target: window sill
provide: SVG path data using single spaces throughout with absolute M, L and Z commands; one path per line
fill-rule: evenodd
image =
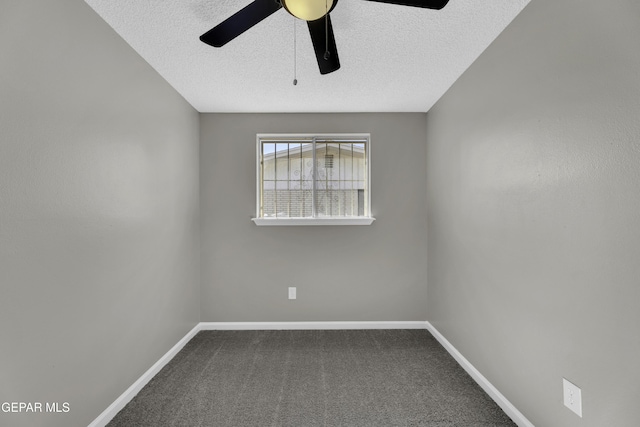
M 258 226 L 315 226 L 319 225 L 323 226 L 332 225 L 371 225 L 376 218 L 370 217 L 359 217 L 357 218 L 253 218 L 252 221 Z

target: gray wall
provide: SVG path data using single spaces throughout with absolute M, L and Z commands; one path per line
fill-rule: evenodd
M 425 114 L 203 114 L 201 118 L 201 167 L 202 288 L 201 305 L 202 321 L 338 321 L 375 320 L 424 320 L 426 316 L 426 235 L 426 211 L 424 185 L 426 179 Z M 372 213 L 378 219 L 370 226 L 294 227 L 258 227 L 250 219 L 255 216 L 256 172 L 256 133 L 371 132 L 372 196 Z M 288 286 L 298 286 L 298 300 L 287 300 Z
M 533 0 L 428 114 L 428 317 L 431 322 L 536 426 L 632 427 L 640 425 L 640 308 L 640 54 L 640 3 L 629 0 L 598 1 L 594 0 Z M 583 388 L 583 420 L 562 406 L 562 376 Z
M 0 284 L 0 402 L 69 402 L 69 414 L 0 414 L 0 426 L 86 426 L 195 325 L 199 318 L 198 295 L 199 278 L 198 197 L 198 114 L 81 0 L 3 0 L 0 4 Z

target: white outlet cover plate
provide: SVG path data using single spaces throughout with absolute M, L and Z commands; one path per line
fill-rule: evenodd
M 564 405 L 567 407 L 579 416 L 582 417 L 582 408 L 581 389 L 574 384 L 564 378 L 563 379 L 563 389 Z
M 291 299 L 295 300 L 296 298 L 296 287 L 289 287 L 288 290 L 288 298 Z

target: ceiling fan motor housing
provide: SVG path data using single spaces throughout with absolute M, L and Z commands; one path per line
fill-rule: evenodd
M 333 10 L 339 0 L 279 0 L 281 5 L 294 17 L 307 21 L 314 21 L 322 18 Z

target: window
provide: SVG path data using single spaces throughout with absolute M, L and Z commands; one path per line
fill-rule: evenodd
M 257 214 L 253 221 L 258 225 L 369 225 L 375 220 L 371 217 L 370 200 L 370 138 L 368 134 L 310 135 L 282 135 L 261 134 L 257 135 Z

